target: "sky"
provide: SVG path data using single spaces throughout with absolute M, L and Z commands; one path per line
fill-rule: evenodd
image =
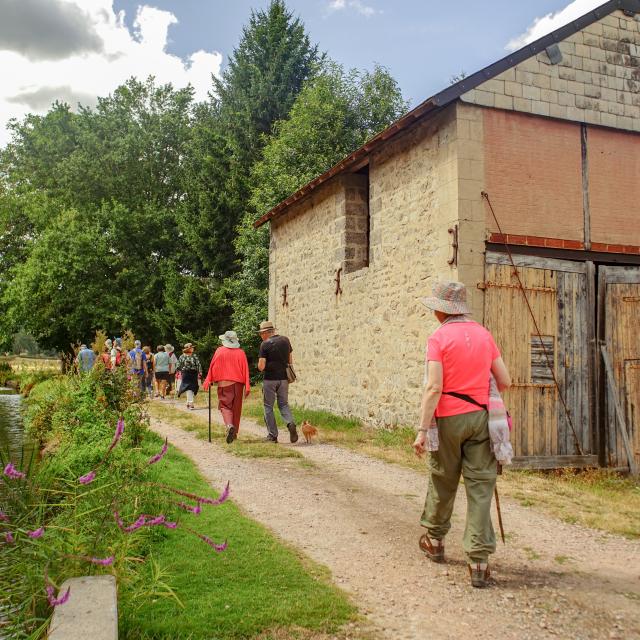
M 71 0 L 0 0 L 0 147 L 10 141 L 6 124 L 11 117 L 21 119 L 28 113 L 45 113 L 54 100 L 93 107 L 97 96 L 107 95 L 132 75 L 145 79 L 151 73 L 160 82 L 172 82 L 177 88 L 192 84 L 197 100 L 204 100 L 211 87 L 211 74 L 221 75 L 253 9 L 265 8 L 270 0 Z M 457 0 L 456 4 L 433 0 L 287 0 L 288 7 L 303 21 L 313 42 L 332 58 L 347 67 L 371 69 L 375 63 L 388 67 L 413 107 L 447 86 L 452 76 L 465 72 L 470 74 L 514 50 L 602 4 L 603 0 L 484 0 Z

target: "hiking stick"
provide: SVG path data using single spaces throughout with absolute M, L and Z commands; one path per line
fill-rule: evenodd
M 209 385 L 208 390 L 208 440 L 210 444 L 211 442 L 211 385 Z
M 505 536 L 500 506 L 498 490 L 496 484 L 494 491 L 498 520 L 500 532 L 503 544 L 506 544 L 505 540 Z

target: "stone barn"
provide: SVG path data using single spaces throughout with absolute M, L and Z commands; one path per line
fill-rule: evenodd
M 294 403 L 360 418 L 371 425 L 416 425 L 422 388 L 425 343 L 436 322 L 419 301 L 437 279 L 458 279 L 468 286 L 475 318 L 493 331 L 515 383 L 505 398 L 515 419 L 514 447 L 519 465 L 541 468 L 598 464 L 624 468 L 640 461 L 640 337 L 634 322 L 640 322 L 640 0 L 616 0 L 608 3 L 429 98 L 327 172 L 307 184 L 255 222 L 271 226 L 269 317 L 292 341 L 299 379 L 291 393 Z

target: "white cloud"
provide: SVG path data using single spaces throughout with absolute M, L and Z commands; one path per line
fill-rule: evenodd
M 518 49 L 533 41 L 538 39 L 560 27 L 565 25 L 603 4 L 603 0 L 574 0 L 564 8 L 554 13 L 550 13 L 542 17 L 537 17 L 525 32 L 511 39 L 507 44 L 505 48 L 510 51 Z
M 328 7 L 330 12 L 338 11 L 348 9 L 352 9 L 366 17 L 370 17 L 376 14 L 382 13 L 382 11 L 365 4 L 362 0 L 330 0 Z
M 138 6 L 132 33 L 124 23 L 124 12 L 114 13 L 112 0 L 45 0 L 42 11 L 55 6 L 58 15 L 66 15 L 60 9 L 62 5 L 74 5 L 74 9 L 81 9 L 92 39 L 98 38 L 102 46 L 85 48 L 82 52 L 73 49 L 63 58 L 59 57 L 60 46 L 55 45 L 57 59 L 33 59 L 27 56 L 30 49 L 22 41 L 19 47 L 0 41 L 0 67 L 3 71 L 0 87 L 0 147 L 8 141 L 9 135 L 4 126 L 11 117 L 21 118 L 29 112 L 44 113 L 55 99 L 66 100 L 75 108 L 78 101 L 86 105 L 95 104 L 95 96 L 106 96 L 131 76 L 144 79 L 153 74 L 159 83 L 171 82 L 175 87 L 183 87 L 190 83 L 194 87 L 196 100 L 204 100 L 211 87 L 211 74 L 219 76 L 223 56 L 215 51 L 196 50 L 185 60 L 166 51 L 170 26 L 178 22 L 172 13 L 145 5 Z M 0 1 L 0 23 L 4 17 L 5 5 Z

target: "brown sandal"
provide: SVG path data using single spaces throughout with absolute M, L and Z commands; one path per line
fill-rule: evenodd
M 490 570 L 488 564 L 485 569 L 480 569 L 480 563 L 468 564 L 472 586 L 476 588 L 484 588 L 488 586 L 488 580 L 490 576 Z
M 426 533 L 419 538 L 419 547 L 432 562 L 439 563 L 444 563 L 445 559 L 444 554 L 444 543 L 437 540 L 438 544 L 434 545 Z

